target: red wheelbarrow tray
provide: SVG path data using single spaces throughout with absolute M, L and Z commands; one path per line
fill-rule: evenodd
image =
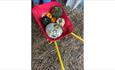
M 36 21 L 39 25 L 43 33 L 48 40 L 49 41 L 53 42 L 62 38 L 71 33 L 74 29 L 74 28 L 72 24 L 65 11 L 64 10 L 63 6 L 58 2 L 54 2 L 56 1 L 52 2 L 51 2 L 43 4 L 38 5 L 33 7 L 32 9 L 32 13 Z M 44 13 L 46 13 L 50 12 L 50 10 L 55 6 L 57 6 L 62 8 L 62 13 L 61 17 L 64 18 L 65 22 L 63 29 L 64 32 L 63 32 L 61 36 L 55 39 L 50 38 L 47 34 L 44 27 L 40 21 L 40 19 Z

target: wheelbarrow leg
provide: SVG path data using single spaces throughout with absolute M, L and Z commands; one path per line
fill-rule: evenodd
M 62 60 L 59 49 L 56 41 L 54 42 L 57 54 L 61 65 L 62 70 L 65 70 L 64 67 L 63 61 Z
M 71 34 L 72 35 L 83 42 L 84 42 L 83 38 L 82 38 L 74 33 L 72 31 Z

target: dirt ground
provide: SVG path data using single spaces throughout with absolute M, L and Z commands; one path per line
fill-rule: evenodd
M 56 53 L 55 49 L 54 44 L 49 45 L 46 39 L 42 33 L 42 32 L 39 27 L 39 26 L 34 19 L 33 17 L 32 20 L 32 70 L 61 70 L 61 66 Z M 65 70 L 84 70 L 84 65 L 83 67 L 84 62 L 83 61 L 84 57 L 83 52 L 83 43 L 76 39 L 71 35 L 69 35 L 65 37 L 59 41 L 58 40 L 59 48 L 64 64 L 65 68 Z M 65 7 L 66 11 L 68 14 L 68 16 L 71 20 L 75 28 L 74 34 L 75 33 L 83 38 L 83 11 L 82 9 L 78 9 L 71 11 L 69 7 Z

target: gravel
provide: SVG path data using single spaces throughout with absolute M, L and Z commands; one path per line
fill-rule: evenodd
M 54 44 L 49 45 L 46 39 L 42 33 L 42 32 L 37 24 L 34 19 L 34 17 L 32 17 L 32 70 L 61 70 L 61 66 L 57 56 L 57 54 L 55 50 Z M 76 40 L 73 36 L 69 35 L 65 37 L 59 41 L 58 42 L 59 48 L 63 61 L 65 68 L 65 70 L 84 70 L 83 61 L 84 57 L 83 52 L 83 45 L 84 47 L 83 43 L 78 40 Z M 68 15 L 72 22 L 75 28 L 75 31 L 74 32 L 79 35 L 83 38 L 83 11 L 81 10 L 75 9 L 77 10 L 72 11 L 71 12 L 69 7 L 65 7 L 66 11 L 67 11 Z

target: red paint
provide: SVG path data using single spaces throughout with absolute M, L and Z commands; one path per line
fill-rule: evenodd
M 71 33 L 74 29 L 73 25 L 70 20 L 67 16 L 67 15 L 64 10 L 63 6 L 58 2 L 53 1 L 48 3 L 47 3 L 35 6 L 34 8 L 33 6 L 32 13 L 34 17 L 41 29 L 46 38 L 50 41 L 55 42 L 53 41 L 58 40 L 62 38 Z M 63 9 L 63 13 L 61 17 L 65 19 L 65 24 L 63 28 L 64 30 L 63 34 L 59 37 L 55 39 L 55 40 L 49 37 L 48 36 L 46 32 L 45 33 L 45 29 L 40 21 L 40 17 L 41 18 L 43 13 L 45 13 L 50 12 L 51 8 L 55 6 L 58 6 L 62 8 Z

